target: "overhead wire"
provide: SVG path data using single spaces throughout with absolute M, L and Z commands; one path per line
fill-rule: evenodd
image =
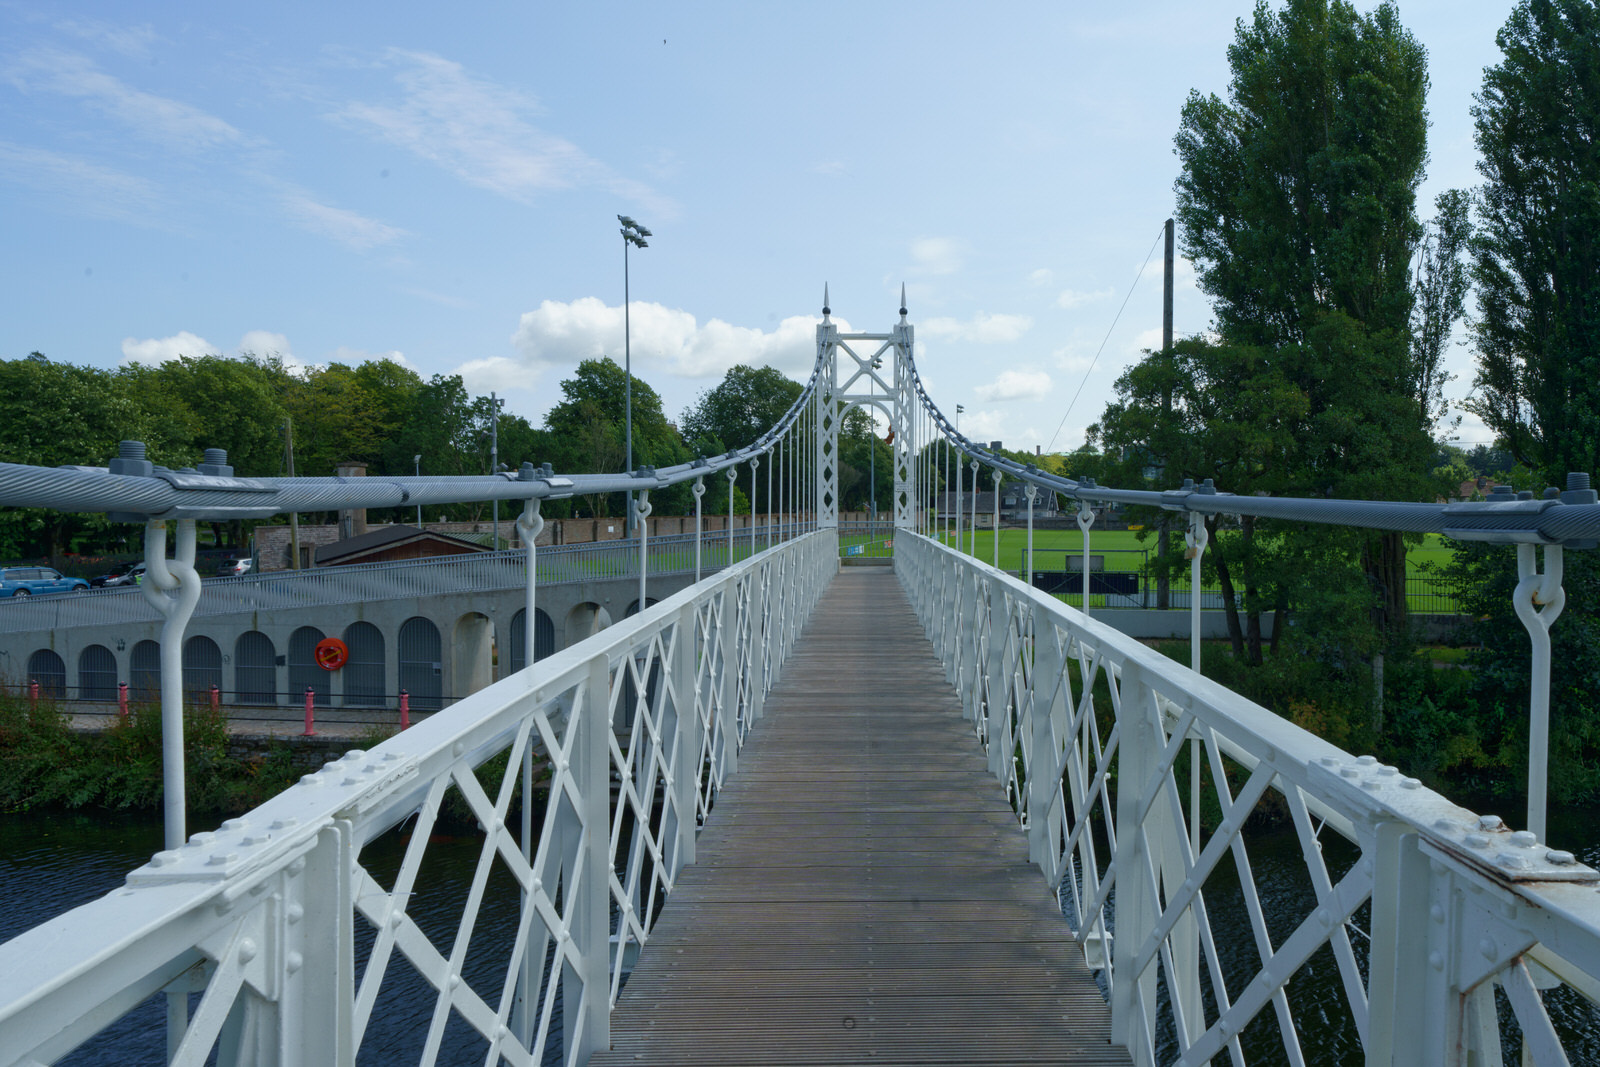
M 1051 452 L 1055 441 L 1093 372 L 1096 363 L 1108 341 L 1150 261 L 1156 246 L 1165 236 L 1165 222 L 1151 247 L 1133 283 L 1125 297 L 1084 375 L 1056 430 L 1044 451 Z

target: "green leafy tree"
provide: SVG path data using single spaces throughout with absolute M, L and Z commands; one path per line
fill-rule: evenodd
M 1178 341 L 1167 354 L 1149 354 L 1123 374 L 1116 384 L 1117 397 L 1089 433 L 1089 444 L 1100 451 L 1091 465 L 1088 457 L 1069 465 L 1075 475 L 1090 475 L 1108 484 L 1139 484 L 1152 456 L 1165 460 L 1160 480 L 1175 485 L 1187 477 L 1198 483 L 1213 477 L 1219 486 L 1241 495 L 1281 493 L 1298 485 L 1299 463 L 1297 435 L 1309 409 L 1308 398 L 1271 349 L 1190 338 Z M 1223 516 L 1205 520 L 1213 545 L 1205 560 L 1221 584 L 1229 634 L 1236 655 L 1259 665 L 1263 648 L 1262 613 L 1286 608 L 1287 595 L 1268 543 L 1272 538 L 1256 520 L 1245 517 L 1235 526 Z
M 153 461 L 170 466 L 186 466 L 200 458 L 191 446 L 187 420 L 171 418 L 158 391 L 139 389 L 131 378 L 108 371 L 56 362 L 36 352 L 21 360 L 0 360 L 0 395 L 7 398 L 0 424 L 0 461 L 40 466 L 102 465 L 117 454 L 118 440 L 143 440 Z M 107 547 L 128 536 L 127 528 L 110 524 L 101 516 L 32 508 L 0 509 L 0 555 L 12 558 L 57 555 L 78 547 Z
M 1342 0 L 1291 0 L 1277 12 L 1259 1 L 1251 21 L 1240 20 L 1229 56 L 1232 78 L 1227 99 L 1191 93 L 1175 143 L 1184 169 L 1176 185 L 1185 252 L 1196 262 L 1201 286 L 1212 298 L 1223 340 L 1267 349 L 1286 382 L 1302 392 L 1307 404 L 1280 492 L 1402 499 L 1426 498 L 1433 490 L 1427 468 L 1438 382 L 1437 362 L 1419 367 L 1413 337 L 1412 257 L 1424 233 L 1414 206 L 1426 159 L 1426 53 L 1400 23 L 1397 6 L 1385 2 L 1366 15 Z M 1379 625 L 1393 637 L 1405 631 L 1404 544 L 1398 535 L 1372 536 L 1360 554 L 1380 598 Z M 1449 327 L 1435 308 L 1427 320 L 1447 336 Z
M 557 469 L 575 473 L 620 473 L 627 465 L 625 423 L 627 378 L 623 368 L 607 357 L 581 361 L 573 376 L 561 383 L 563 398 L 547 415 L 546 424 L 553 453 L 550 459 Z M 677 430 L 665 418 L 658 393 L 636 375 L 632 383 L 633 465 L 662 467 L 685 462 L 690 456 Z M 685 487 L 674 487 L 651 498 L 656 512 L 665 514 L 683 507 L 689 500 Z M 622 493 L 585 498 L 592 515 L 620 515 L 624 506 Z
M 1600 8 L 1591 0 L 1522 0 L 1496 38 L 1504 59 L 1485 71 L 1485 83 L 1473 110 L 1484 185 L 1479 202 L 1480 229 L 1471 249 L 1479 310 L 1473 333 L 1480 352 L 1475 410 L 1504 440 L 1515 458 L 1556 484 L 1569 471 L 1592 471 L 1600 460 L 1600 143 Z
M 1498 435 L 1496 448 L 1469 454 L 1485 473 L 1535 491 L 1550 483 L 1561 487 L 1568 472 L 1594 472 L 1600 460 L 1600 144 L 1600 8 L 1591 0 L 1521 0 L 1497 36 L 1503 59 L 1487 70 L 1473 113 L 1484 185 L 1478 199 L 1478 228 L 1470 247 L 1478 313 L 1472 330 L 1479 357 L 1473 408 Z M 1554 663 L 1551 698 L 1551 796 L 1559 802 L 1600 796 L 1600 720 L 1595 693 L 1600 681 L 1600 568 L 1592 550 L 1565 553 L 1566 610 L 1551 631 Z M 1528 638 L 1513 613 L 1511 595 L 1517 576 L 1511 553 L 1503 547 L 1462 546 L 1457 573 L 1467 588 L 1482 643 L 1472 680 L 1482 723 L 1480 765 L 1510 768 L 1515 782 L 1526 762 L 1530 656 Z
M 682 414 L 679 427 L 686 445 L 693 454 L 712 456 L 749 445 L 779 421 L 799 396 L 803 387 L 772 367 L 756 367 L 740 364 L 729 369 L 722 382 L 702 393 L 694 404 Z M 712 513 L 727 512 L 729 487 L 726 477 L 707 478 L 703 508 Z M 748 501 L 741 488 L 734 491 L 744 498 L 743 508 L 748 509 Z

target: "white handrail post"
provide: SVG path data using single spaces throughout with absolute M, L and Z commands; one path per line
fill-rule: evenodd
M 976 560 L 976 511 L 978 499 L 978 473 L 982 464 L 976 459 L 972 459 L 969 464 L 973 477 L 973 486 L 970 522 L 970 555 Z
M 1516 613 L 1529 633 L 1532 649 L 1530 688 L 1530 724 L 1527 828 L 1542 842 L 1546 837 L 1546 823 L 1551 655 L 1550 627 L 1564 608 L 1565 594 L 1561 584 L 1563 576 L 1563 550 L 1561 545 L 1544 546 L 1544 573 L 1537 570 L 1534 544 L 1518 544 L 1518 580 L 1513 596 Z
M 1153 701 L 1138 664 L 1124 663 L 1120 680 L 1122 737 L 1117 757 L 1116 852 L 1113 862 L 1116 894 L 1116 920 L 1112 951 L 1112 1042 L 1126 1046 L 1137 1058 L 1146 1045 L 1141 1035 L 1154 1025 L 1156 968 L 1149 965 L 1143 974 L 1136 973 L 1137 952 L 1153 928 L 1161 912 L 1147 872 L 1158 870 L 1159 857 L 1153 857 L 1144 819 L 1147 804 L 1141 790 L 1148 781 L 1161 788 L 1156 773 L 1160 758 L 1161 742 Z
M 1446 975 L 1455 973 L 1447 954 L 1430 946 L 1430 933 L 1441 935 L 1455 926 L 1444 912 L 1456 894 L 1435 893 L 1432 883 L 1432 863 L 1419 847 L 1419 834 L 1407 823 L 1386 821 L 1378 823 L 1374 836 L 1371 911 L 1368 1005 L 1369 1015 L 1365 1046 L 1367 1064 L 1395 1065 L 1436 1062 L 1448 1045 L 1437 1013 L 1447 1001 L 1461 1001 L 1445 994 Z M 1499 1034 L 1494 1035 L 1490 1062 L 1499 1062 Z M 1452 940 L 1448 936 L 1436 936 L 1433 943 L 1442 947 Z M 1431 913 L 1437 903 L 1443 921 L 1435 921 Z M 1464 1047 L 1472 1047 L 1471 1035 L 1462 1035 Z M 1440 961 L 1439 969 L 1431 965 L 1430 954 Z
M 703 476 L 696 478 L 691 491 L 695 502 L 695 581 L 698 585 L 702 578 L 702 556 L 703 500 L 706 490 Z
M 750 461 L 751 488 L 750 497 L 750 551 L 753 556 L 756 552 L 756 513 L 758 496 L 757 481 L 757 470 L 760 464 L 760 457 L 752 457 Z
M 1027 790 L 1027 829 L 1031 860 L 1039 865 L 1050 885 L 1060 884 L 1060 860 L 1054 844 L 1063 832 L 1064 808 L 1060 802 L 1062 788 L 1059 777 L 1043 773 L 1056 765 L 1058 738 L 1065 735 L 1070 694 L 1066 686 L 1067 667 L 1055 634 L 1055 625 L 1047 609 L 1036 604 L 1033 608 L 1032 633 L 1033 666 L 1030 675 L 1029 760 Z
M 573 831 L 572 851 L 574 884 L 567 889 L 573 894 L 571 927 L 557 934 L 559 941 L 571 940 L 575 958 L 570 964 L 582 994 L 564 996 L 565 1047 L 569 1063 L 586 1063 L 591 1054 L 609 1048 L 610 974 L 610 730 L 610 672 L 605 654 L 590 659 L 584 698 L 574 709 L 576 719 L 572 728 L 580 732 L 574 743 L 575 764 L 570 768 L 582 807 L 581 826 Z M 567 994 L 579 992 L 570 984 L 564 988 Z
M 1087 500 L 1080 499 L 1077 521 L 1082 534 L 1082 611 L 1086 616 L 1090 614 L 1090 567 L 1091 563 L 1090 550 L 1090 530 L 1095 518 L 1094 513 Z
M 738 581 L 730 579 L 722 585 L 722 608 L 718 635 L 722 670 L 717 732 L 720 736 L 722 748 L 714 757 L 720 757 L 720 772 L 716 777 L 719 782 L 736 772 L 740 740 L 738 732 L 738 709 L 740 688 L 738 635 L 740 607 Z
M 537 658 L 536 557 L 537 539 L 546 525 L 540 512 L 541 499 L 529 498 L 515 522 L 525 547 L 526 561 L 526 585 L 524 615 L 524 668 L 533 666 Z M 534 766 L 531 746 L 524 746 L 521 767 L 521 842 L 524 858 L 531 866 L 537 846 L 533 817 Z M 516 1011 L 517 1031 L 525 1043 L 530 1042 L 533 1029 L 532 991 L 538 978 L 538 962 L 529 953 L 523 961 L 521 983 L 517 994 Z M 521 893 L 524 911 L 529 907 L 528 893 Z
M 737 476 L 737 470 L 731 466 L 725 471 L 728 482 L 728 521 L 726 533 L 727 547 L 727 558 L 724 565 L 731 568 L 735 562 L 734 555 L 734 492 Z
M 962 462 L 963 458 L 958 451 L 956 459 L 956 500 L 954 530 L 954 548 L 958 553 L 962 551 L 962 516 L 963 504 L 962 497 L 965 476 L 962 470 Z
M 996 469 L 992 470 L 992 482 L 994 495 L 993 506 L 993 533 L 992 566 L 998 570 L 998 560 L 1000 524 L 1000 486 L 1003 476 L 1001 470 Z
M 1202 514 L 1193 511 L 1189 516 L 1189 530 L 1184 534 L 1191 566 L 1190 620 L 1191 624 L 1191 669 L 1197 674 L 1202 673 L 1202 622 L 1200 593 L 1202 573 L 1202 559 L 1209 537 Z M 1195 856 L 1199 854 L 1200 817 L 1201 813 L 1201 768 L 1202 756 L 1200 739 L 1196 737 L 1191 740 L 1190 751 L 1191 766 L 1190 771 L 1190 834 L 1191 848 Z
M 642 490 L 639 495 L 634 511 L 639 521 L 639 583 L 638 612 L 642 614 L 647 608 L 647 561 L 648 519 L 653 510 L 648 498 L 648 490 Z
M 1028 483 L 1025 487 L 1024 492 L 1027 503 L 1027 536 L 1024 583 L 1028 586 L 1032 586 L 1034 542 L 1034 507 L 1038 494 L 1038 489 L 1034 484 Z
M 691 603 L 680 609 L 675 626 L 676 645 L 672 662 L 671 692 L 676 716 L 676 736 L 666 785 L 673 798 L 673 808 L 677 819 L 676 848 L 671 857 L 669 869 L 674 880 L 685 866 L 695 861 L 698 818 L 699 774 L 701 763 L 700 705 L 701 695 L 697 673 L 699 661 L 697 646 L 699 633 L 696 604 Z

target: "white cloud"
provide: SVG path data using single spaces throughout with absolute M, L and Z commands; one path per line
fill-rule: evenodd
M 976 388 L 973 393 L 981 401 L 992 402 L 1022 399 L 1040 399 L 1052 389 L 1052 380 L 1047 372 L 1027 370 L 1007 370 L 1002 372 L 994 382 Z
M 961 415 L 961 431 L 966 437 L 985 446 L 994 441 L 1000 441 L 1005 447 L 1013 449 L 1029 448 L 1042 437 L 1037 430 L 1031 427 L 1019 427 L 1014 413 L 1004 410 L 969 410 Z
M 221 355 L 221 349 L 189 331 L 182 331 L 177 334 L 164 338 L 140 340 L 130 337 L 124 339 L 121 345 L 123 365 L 138 364 L 157 366 L 184 356 L 196 357 Z
M 964 321 L 946 317 L 938 317 L 927 320 L 918 326 L 918 332 L 937 338 L 978 343 L 999 343 L 1015 341 L 1031 328 L 1033 320 L 1028 316 L 1008 314 L 993 314 L 978 312 L 970 320 Z
M 1102 290 L 1088 291 L 1083 291 L 1068 289 L 1061 292 L 1056 299 L 1057 306 L 1067 309 L 1075 308 L 1085 304 L 1109 298 L 1115 295 L 1114 289 L 1108 287 Z
M 301 227 L 309 232 L 330 238 L 357 251 L 364 251 L 396 240 L 407 235 L 407 231 L 361 215 L 355 212 L 323 204 L 300 192 L 288 192 L 283 195 L 281 203 L 286 214 Z
M 469 361 L 455 368 L 454 373 L 460 376 L 468 390 L 472 395 L 485 395 L 494 390 L 502 395 L 511 390 L 528 389 L 535 383 L 542 369 L 510 357 L 497 356 L 489 358 Z
M 90 217 L 149 225 L 154 222 L 162 202 L 154 184 L 143 178 L 109 169 L 83 159 L 0 141 L 0 179 L 39 190 L 52 197 L 67 201 L 76 212 Z
M 947 238 L 924 238 L 913 242 L 910 251 L 915 270 L 922 273 L 940 275 L 954 273 L 961 266 L 961 250 L 957 242 Z
M 99 70 L 92 60 L 77 54 L 41 48 L 10 59 L 7 78 L 21 92 L 45 91 L 80 100 L 119 121 L 147 140 L 181 151 L 198 151 L 222 145 L 245 143 L 243 134 L 226 121 L 185 103 L 132 88 L 115 77 Z
M 1039 286 L 1047 285 L 1054 280 L 1054 272 L 1047 268 L 1040 268 L 1031 272 L 1028 277 L 1030 285 Z
M 286 365 L 302 365 L 293 355 L 289 340 L 285 334 L 262 330 L 252 330 L 245 333 L 234 351 L 235 356 L 250 353 L 259 357 L 276 355 L 282 358 Z
M 810 168 L 813 173 L 831 176 L 845 173 L 848 169 L 847 164 L 841 159 L 829 159 L 817 162 Z
M 402 99 L 393 103 L 350 102 L 330 116 L 341 123 L 375 132 L 389 142 L 433 162 L 466 182 L 522 202 L 537 194 L 596 184 L 631 202 L 642 203 L 664 212 L 671 210 L 645 185 L 619 176 L 567 140 L 536 128 L 524 117 L 538 109 L 535 99 L 471 75 L 459 64 L 432 54 L 390 49 L 382 63 L 394 70 Z
M 701 326 L 692 314 L 657 304 L 635 302 L 631 311 L 631 357 L 635 367 L 690 378 L 718 377 L 734 364 L 769 365 L 794 376 L 808 374 L 815 358 L 815 320 L 809 316 L 786 317 L 770 332 L 734 325 L 714 318 Z M 582 360 L 606 355 L 621 363 L 624 356 L 624 309 L 611 306 L 592 296 L 569 302 L 543 301 L 538 309 L 523 314 L 512 340 L 524 360 L 535 366 L 570 366 Z M 842 329 L 848 331 L 848 324 L 836 318 Z

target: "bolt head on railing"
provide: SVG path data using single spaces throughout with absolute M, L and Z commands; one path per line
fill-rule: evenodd
M 1580 472 L 1570 472 L 1567 476 L 1567 489 L 1559 495 L 1559 499 L 1566 504 L 1591 505 L 1600 502 L 1600 495 L 1592 488 L 1589 474 Z
M 153 471 L 153 465 L 146 457 L 146 448 L 143 442 L 126 440 L 119 443 L 118 456 L 110 461 L 109 468 L 111 474 L 135 476 L 149 476 Z
M 206 475 L 221 477 L 234 477 L 234 468 L 228 464 L 227 453 L 224 449 L 209 448 L 204 450 L 204 457 L 202 463 L 198 465 L 197 472 Z

